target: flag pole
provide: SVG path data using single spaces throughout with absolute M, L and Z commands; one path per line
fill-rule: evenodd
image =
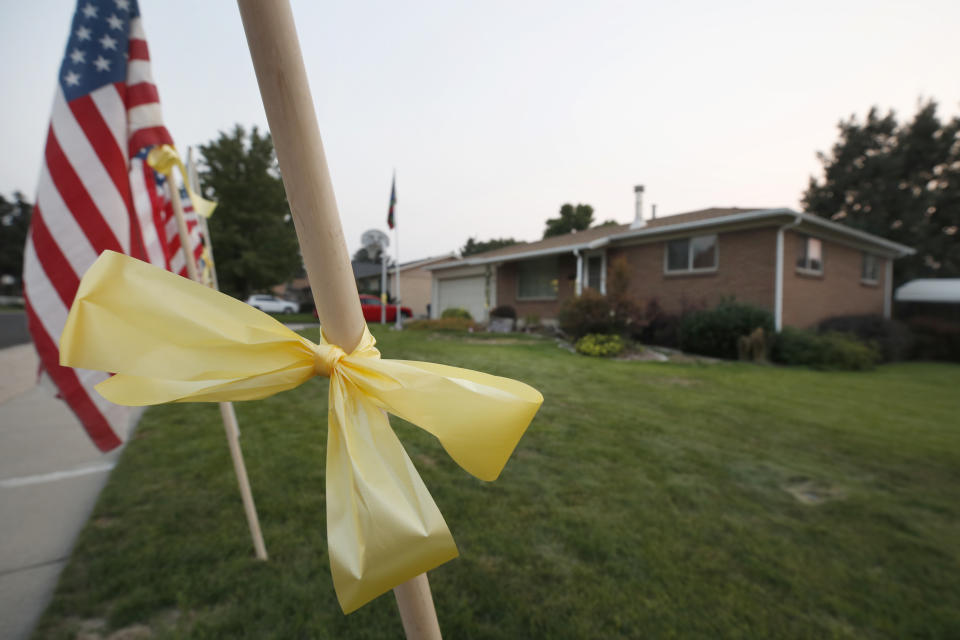
M 242 500 L 256 555 L 259 560 L 267 560 L 267 555 L 239 441 L 239 431 L 235 411 L 231 402 L 220 403 L 220 411 L 234 468 L 241 494 Z M 172 166 L 166 174 L 171 196 L 171 202 L 177 226 L 188 275 L 194 282 L 200 282 L 194 255 L 190 248 L 189 235 L 179 193 L 174 177 L 174 170 Z
M 402 329 L 402 319 L 400 289 L 400 264 L 399 241 L 399 227 L 395 204 L 395 169 L 392 184 L 392 205 L 394 214 L 393 225 L 396 256 L 395 273 L 395 304 L 396 308 L 395 329 Z
M 289 0 L 237 0 L 241 16 L 300 244 L 320 321 L 327 339 L 350 354 L 362 338 L 365 325 L 331 182 Z M 407 638 L 430 639 L 441 637 L 425 573 L 394 589 Z

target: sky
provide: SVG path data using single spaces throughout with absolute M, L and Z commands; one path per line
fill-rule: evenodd
M 849 0 L 786 2 L 673 2 L 532 0 L 342 1 L 292 0 L 293 9 L 348 247 L 353 254 L 365 229 L 385 229 L 391 177 L 396 170 L 400 260 L 404 262 L 457 250 L 470 237 L 539 240 L 546 222 L 564 202 L 592 204 L 597 221 L 634 219 L 634 185 L 645 184 L 647 205 L 657 203 L 658 216 L 715 206 L 796 207 L 811 175 L 821 174 L 816 151 L 828 151 L 837 138 L 836 123 L 876 105 L 910 119 L 922 98 L 938 101 L 942 118 L 960 112 L 960 81 L 955 44 L 960 2 L 924 0 L 915 3 Z M 208 142 L 237 125 L 268 127 L 236 5 L 225 0 L 140 0 L 140 6 L 166 123 L 180 151 Z M 56 81 L 75 4 L 66 0 L 36 0 L 0 6 L 0 142 L 0 195 L 20 190 L 33 199 Z

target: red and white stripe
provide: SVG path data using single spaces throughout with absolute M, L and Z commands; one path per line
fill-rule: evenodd
M 82 275 L 104 249 L 119 251 L 178 272 L 179 240 L 174 226 L 173 243 L 167 225 L 172 215 L 168 195 L 159 192 L 153 171 L 134 155 L 147 146 L 173 143 L 162 121 L 158 93 L 150 72 L 149 54 L 139 17 L 131 20 L 127 82 L 106 85 L 67 104 L 58 82 L 30 233 L 25 251 L 24 284 L 28 322 L 43 368 L 59 388 L 60 394 L 79 418 L 95 444 L 104 452 L 118 446 L 128 426 L 129 410 L 106 402 L 92 387 L 108 374 L 64 367 L 59 364 L 58 342 Z

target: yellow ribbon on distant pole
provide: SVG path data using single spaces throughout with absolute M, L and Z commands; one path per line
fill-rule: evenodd
M 215 210 L 217 203 L 203 198 L 192 190 L 186 169 L 174 147 L 170 145 L 163 144 L 154 147 L 147 155 L 147 162 L 152 168 L 168 177 L 171 182 L 171 188 L 176 188 L 172 180 L 172 168 L 179 167 L 183 179 L 183 184 L 193 207 L 194 211 L 199 215 L 209 219 Z
M 133 258 L 109 251 L 103 253 L 82 279 L 60 340 L 61 364 L 117 373 L 95 387 L 105 398 L 118 404 L 139 406 L 169 402 L 255 400 L 295 387 L 317 374 L 330 377 L 327 460 L 327 532 L 333 582 L 341 606 L 347 614 L 390 589 L 457 556 L 456 545 L 438 509 L 388 422 L 388 411 L 434 434 L 450 456 L 468 472 L 488 482 L 496 479 L 544 399 L 537 390 L 519 381 L 432 363 L 382 359 L 367 328 L 358 346 L 349 354 L 322 338 L 317 345 L 245 303 Z

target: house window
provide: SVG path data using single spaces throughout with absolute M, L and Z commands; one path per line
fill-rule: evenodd
M 594 255 L 587 258 L 586 286 L 598 292 L 604 293 L 603 270 L 603 264 L 604 260 L 602 255 Z
M 817 273 L 823 273 L 823 264 L 822 241 L 816 238 L 806 236 L 801 238 L 800 254 L 797 260 L 797 269 Z
M 872 254 L 864 252 L 862 255 L 862 264 L 861 277 L 862 281 L 870 283 L 877 283 L 879 279 L 879 264 L 876 256 Z
M 666 272 L 670 273 L 681 272 L 693 272 L 712 271 L 717 268 L 717 252 L 718 246 L 717 235 L 707 235 L 668 241 L 666 247 Z
M 558 287 L 557 268 L 557 262 L 555 258 L 538 259 L 518 263 L 518 282 L 517 299 L 556 299 Z

